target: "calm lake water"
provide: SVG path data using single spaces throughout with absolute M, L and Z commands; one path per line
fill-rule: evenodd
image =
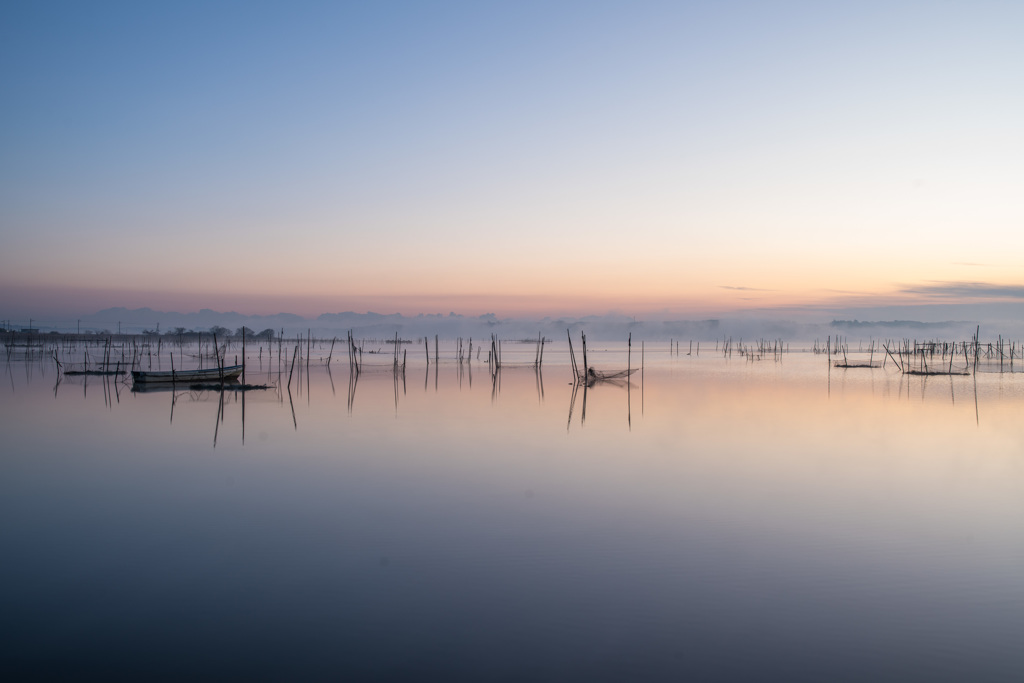
M 52 361 L 10 361 L 0 384 L 0 637 L 0 674 L 6 681 L 40 678 L 355 680 L 365 679 L 550 680 L 1020 681 L 1024 667 L 1024 377 L 1005 373 L 965 377 L 905 377 L 892 368 L 828 370 L 825 356 L 797 352 L 755 362 L 702 350 L 699 358 L 646 346 L 643 374 L 574 391 L 566 348 L 546 349 L 542 375 L 532 370 L 533 346 L 505 346 L 506 366 L 493 382 L 485 358 L 460 366 L 452 357 L 425 368 L 421 348 L 396 380 L 388 353 L 364 355 L 364 370 L 354 382 L 343 349 L 328 369 L 318 354 L 293 372 L 275 356 L 250 351 L 247 381 L 273 385 L 247 394 L 188 390 L 134 393 L 130 381 L 57 375 Z M 595 344 L 589 360 L 601 369 L 624 369 L 625 347 Z

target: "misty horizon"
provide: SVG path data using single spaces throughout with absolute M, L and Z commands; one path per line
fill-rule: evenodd
M 980 325 L 986 334 L 1011 336 L 1023 333 L 1024 304 L 1005 304 L 965 305 L 899 306 L 821 310 L 810 309 L 777 311 L 754 310 L 713 317 L 686 317 L 663 315 L 631 316 L 616 312 L 580 316 L 504 317 L 490 313 L 467 315 L 452 311 L 414 314 L 345 311 L 308 317 L 286 312 L 269 315 L 249 315 L 235 311 L 200 310 L 191 312 L 159 311 L 148 308 L 131 309 L 116 307 L 65 319 L 29 318 L 3 319 L 5 329 L 19 330 L 31 328 L 44 332 L 167 333 L 175 329 L 203 333 L 215 327 L 234 331 L 243 327 L 255 332 L 273 330 L 275 335 L 292 336 L 310 331 L 322 337 L 352 330 L 359 337 L 389 338 L 396 333 L 414 337 L 486 337 L 493 332 L 504 338 L 534 338 L 539 332 L 548 338 L 562 338 L 566 329 L 586 332 L 592 339 L 613 341 L 632 336 L 637 339 L 710 341 L 730 337 L 771 338 L 802 343 L 836 334 L 855 339 L 890 337 L 960 339 L 970 337 Z

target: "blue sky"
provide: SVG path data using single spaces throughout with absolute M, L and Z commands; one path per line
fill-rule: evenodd
M 697 314 L 748 306 L 800 306 L 840 300 L 899 302 L 943 286 L 956 301 L 980 299 L 978 292 L 1021 285 L 1024 90 L 1022 84 L 1024 5 L 1014 3 L 57 3 L 5 6 L 0 24 L 0 79 L 5 95 L 0 130 L 0 280 L 3 310 L 147 305 L 313 313 L 336 310 L 580 313 L 668 311 Z

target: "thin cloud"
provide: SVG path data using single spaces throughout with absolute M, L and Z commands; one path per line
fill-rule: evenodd
M 771 289 L 765 289 L 742 286 L 730 286 L 720 285 L 719 288 L 735 291 L 763 292 L 767 292 L 778 291 Z
M 904 293 L 920 295 L 931 297 L 949 297 L 983 299 L 985 298 L 1016 299 L 1024 300 L 1024 285 L 1002 285 L 980 282 L 950 282 L 946 281 L 923 285 L 902 287 L 900 291 Z

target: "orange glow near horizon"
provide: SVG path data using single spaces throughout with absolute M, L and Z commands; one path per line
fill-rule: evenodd
M 179 289 L 65 288 L 53 283 L 45 287 L 4 286 L 5 307 L 15 313 L 77 315 L 115 307 L 187 312 L 203 309 L 257 315 L 291 313 L 305 317 L 348 311 L 407 315 L 449 313 L 471 316 L 492 313 L 500 317 L 575 317 L 613 313 L 636 317 L 703 318 L 759 310 L 768 315 L 774 309 L 813 311 L 820 308 L 860 307 L 933 303 L 973 303 L 1005 300 L 994 297 L 926 296 L 889 287 L 872 291 L 840 288 L 828 289 L 789 289 L 722 284 L 696 286 L 682 283 L 673 295 L 670 288 L 632 291 L 610 282 L 598 287 L 577 286 L 546 292 L 539 286 L 516 293 L 466 287 L 466 294 L 427 290 L 412 295 L 399 291 L 374 293 L 368 288 L 334 294 L 328 287 L 304 290 L 299 282 L 290 292 L 282 286 L 271 292 L 268 286 L 220 290 L 200 286 Z

